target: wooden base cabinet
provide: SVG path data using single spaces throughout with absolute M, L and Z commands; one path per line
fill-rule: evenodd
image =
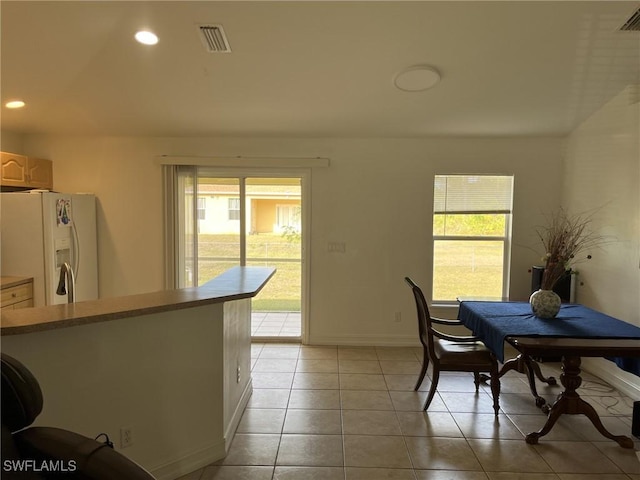
M 50 160 L 36 158 L 4 152 L 0 152 L 1 167 L 0 182 L 0 186 L 33 188 L 53 190 L 53 168 Z
M 33 281 L 31 278 L 7 277 L 2 277 L 0 293 L 1 297 L 0 302 L 2 310 L 24 308 L 33 307 Z

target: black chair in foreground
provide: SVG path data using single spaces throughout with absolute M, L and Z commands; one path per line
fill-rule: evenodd
M 2 479 L 31 480 L 52 479 L 81 480 L 154 480 L 153 475 L 106 444 L 67 430 L 51 427 L 30 427 L 42 410 L 43 406 L 43 396 L 39 384 L 33 375 L 21 362 L 11 356 L 1 353 L 2 448 Z
M 495 356 L 476 336 L 457 336 L 444 333 L 434 328 L 434 324 L 453 326 L 463 325 L 460 321 L 435 318 L 431 317 L 427 303 L 420 287 L 410 277 L 405 277 L 405 281 L 412 289 L 416 304 L 420 339 L 423 347 L 423 362 L 420 374 L 414 390 L 418 390 L 426 374 L 430 362 L 433 370 L 431 386 L 423 410 L 427 410 L 436 392 L 440 371 L 452 371 L 473 372 L 476 392 L 479 390 L 480 378 L 480 373 L 485 372 L 490 373 L 490 382 L 493 399 L 493 407 L 496 415 L 498 414 L 500 385 L 498 369 L 498 363 Z

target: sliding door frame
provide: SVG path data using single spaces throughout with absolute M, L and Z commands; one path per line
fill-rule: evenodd
M 195 179 L 193 214 L 197 216 L 197 179 L 199 170 L 206 170 L 217 178 L 240 178 L 240 198 L 244 200 L 246 191 L 246 179 L 255 178 L 300 178 L 301 188 L 302 219 L 301 266 L 301 343 L 308 344 L 309 281 L 311 222 L 311 168 L 290 168 L 284 167 L 262 168 L 233 168 L 210 166 L 193 166 L 193 170 Z M 166 201 L 165 216 L 167 223 L 166 241 L 167 265 L 167 285 L 177 288 L 179 284 L 179 272 L 180 254 L 177 250 L 180 243 L 177 237 L 183 226 L 180 225 L 178 210 L 181 201 L 178 194 L 178 177 L 174 170 L 165 174 Z M 240 250 L 241 266 L 246 263 L 246 201 L 240 201 Z M 197 244 L 194 251 L 197 255 Z

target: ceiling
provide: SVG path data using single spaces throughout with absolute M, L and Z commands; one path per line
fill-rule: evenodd
M 62 133 L 95 135 L 178 136 L 246 135 L 257 136 L 389 136 L 412 137 L 440 135 L 565 135 L 627 85 L 640 83 L 640 32 L 621 32 L 617 30 L 640 5 L 639 1 L 455 1 L 367 2 L 291 1 L 285 2 L 139 1 L 50 1 L 40 2 L 3 0 L 0 4 L 1 26 L 1 104 L 18 97 L 28 103 L 24 109 L 10 111 L 2 106 L 1 129 L 18 133 Z M 418 93 L 395 89 L 393 77 L 407 67 L 426 64 L 437 68 L 443 79 L 433 88 Z M 232 53 L 208 53 L 202 45 L 197 26 L 203 24 L 223 24 Z M 134 32 L 143 26 L 155 30 L 161 41 L 151 48 L 134 42 Z

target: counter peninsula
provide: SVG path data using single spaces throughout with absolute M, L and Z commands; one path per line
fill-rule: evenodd
M 65 428 L 93 438 L 106 432 L 120 450 L 120 430 L 129 429 L 133 434 L 133 443 L 121 452 L 140 464 L 161 480 L 175 479 L 224 457 L 252 392 L 251 372 L 251 301 L 275 273 L 275 269 L 264 267 L 234 267 L 203 286 L 61 305 L 2 311 L 2 351 L 20 360 L 31 370 L 40 383 L 44 398 L 44 409 L 35 424 Z
M 155 292 L 128 296 L 109 298 L 73 303 L 2 312 L 1 325 L 1 335 L 9 335 L 29 333 L 61 328 L 84 325 L 92 323 L 189 308 L 202 305 L 221 303 L 255 296 L 275 273 L 275 269 L 266 267 L 234 267 L 201 286 Z

